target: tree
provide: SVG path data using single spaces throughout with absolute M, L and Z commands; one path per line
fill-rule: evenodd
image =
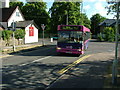
M 117 4 L 114 0 L 113 2 L 108 2 L 108 4 L 111 4 L 105 8 L 108 9 L 108 14 L 111 14 L 109 13 L 114 14 L 115 13 L 117 9 L 116 8 Z M 120 1 L 118 2 L 119 4 L 120 7 Z
M 91 22 L 88 18 L 86 14 L 82 14 L 83 21 L 83 25 L 90 29 L 91 29 Z
M 57 31 L 57 26 L 62 24 L 67 25 L 65 24 L 74 25 L 81 25 L 82 19 L 81 20 L 80 6 L 80 2 L 67 2 L 63 0 L 65 2 L 56 2 L 56 0 L 55 0 L 52 7 L 50 8 L 49 12 L 51 15 L 51 23 L 52 33 L 56 33 Z
M 96 35 L 100 32 L 99 27 L 99 23 L 100 23 L 106 19 L 106 18 L 97 13 L 97 14 L 94 15 L 90 18 L 91 22 L 91 33 L 94 35 Z
M 21 9 L 23 5 L 23 2 L 18 1 L 16 2 L 10 2 L 10 7 L 14 7 L 19 6 L 20 8 Z
M 37 0 L 37 2 L 33 2 L 29 0 L 30 1 L 27 0 L 27 3 L 23 6 L 22 11 L 24 16 L 26 20 L 34 20 L 36 24 L 40 27 L 40 28 L 42 32 L 41 25 L 42 24 L 48 25 L 49 23 L 49 15 L 47 11 L 46 10 L 46 3 L 41 0 Z

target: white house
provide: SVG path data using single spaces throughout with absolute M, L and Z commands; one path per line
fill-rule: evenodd
M 38 42 L 38 27 L 34 22 L 33 20 L 29 21 L 22 21 L 16 22 L 16 26 L 17 28 L 21 28 L 25 29 L 25 34 L 26 32 L 25 39 L 25 43 L 29 43 Z
M 8 8 L 9 7 L 5 8 L 0 8 L 0 11 L 2 11 L 2 14 L 0 14 L 0 18 L 3 18 L 1 19 L 0 19 L 0 23 L 3 28 L 4 26 L 4 29 L 11 30 L 12 30 L 12 25 L 14 21 L 16 24 L 16 29 L 21 29 L 19 28 L 24 29 L 25 29 L 26 34 L 25 37 L 25 43 L 29 43 L 38 42 L 38 28 L 36 24 L 35 24 L 33 20 L 29 21 L 26 21 L 19 7 L 17 6 L 18 7 Z

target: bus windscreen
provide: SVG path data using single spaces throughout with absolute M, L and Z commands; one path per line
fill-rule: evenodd
M 67 32 L 69 31 L 59 31 L 58 34 L 59 37 L 58 42 L 71 43 L 81 43 L 83 40 L 82 35 L 84 34 L 80 31 L 75 31 L 77 32 L 71 31 Z

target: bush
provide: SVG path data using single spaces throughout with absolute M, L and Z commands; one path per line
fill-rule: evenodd
M 97 35 L 97 39 L 100 41 L 104 41 L 103 35 L 101 33 Z
M 25 30 L 21 29 L 19 29 L 15 31 L 15 38 L 18 39 L 24 39 L 25 35 Z
M 24 39 L 25 35 L 25 30 L 21 29 L 19 29 L 15 31 L 15 37 L 18 41 L 18 45 L 19 43 L 19 39 Z
M 14 32 L 9 30 L 5 30 L 3 31 L 2 32 L 2 36 L 3 40 L 7 41 L 6 47 L 7 46 L 9 46 L 9 41 L 12 35 L 12 32 Z
M 115 41 L 115 30 L 114 29 L 110 27 L 106 27 L 103 32 L 105 35 L 104 39 L 106 40 L 104 41 L 112 41 L 110 42 Z

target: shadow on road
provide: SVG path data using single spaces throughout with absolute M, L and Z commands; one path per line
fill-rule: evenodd
M 66 53 L 61 54 L 57 53 L 56 50 L 56 45 L 45 45 L 47 46 L 43 46 L 29 49 L 17 51 L 17 52 L 10 53 L 10 55 L 14 55 L 27 56 L 51 56 L 49 55 L 56 56 L 60 56 L 64 57 L 62 56 L 67 57 L 78 57 L 79 55 L 65 54 Z
M 57 73 L 57 72 L 68 65 L 68 63 L 54 64 L 50 64 L 34 63 L 23 66 L 9 66 L 5 68 L 3 68 L 3 74 L 2 72 L 3 78 L 2 76 L 3 87 L 8 89 L 11 90 L 15 89 L 19 90 L 24 89 L 33 89 L 35 90 L 41 88 L 45 88 L 52 84 L 57 79 L 61 76 Z M 108 60 L 106 61 L 85 61 L 81 63 L 74 68 L 65 73 L 64 79 L 61 79 L 51 86 L 51 88 L 86 88 L 102 88 L 104 83 L 103 83 L 105 78 L 106 77 L 104 77 L 106 73 L 105 73 L 109 64 L 110 64 L 112 60 Z
M 33 63 L 23 66 L 14 65 L 8 66 L 7 67 L 2 69 L 3 71 L 2 76 L 2 80 L 3 88 L 12 89 L 12 90 L 14 89 L 18 89 L 16 90 L 21 89 L 19 90 L 24 89 L 26 89 L 27 88 L 27 90 L 29 90 L 28 88 L 30 88 L 30 89 L 35 88 L 35 89 L 38 88 L 45 88 L 49 85 L 60 76 L 57 72 L 68 65 L 70 63 L 54 64 L 43 64 L 39 62 L 40 63 Z
M 105 61 L 88 61 L 81 63 L 74 68 L 70 70 L 66 73 L 65 74 L 63 78 L 62 78 L 58 81 L 49 87 L 52 88 L 62 88 L 60 87 L 65 88 L 103 88 L 104 86 L 104 81 L 106 78 L 107 75 L 108 77 L 108 73 L 106 73 L 108 69 L 108 66 L 111 65 L 112 61 L 113 60 L 109 60 Z

